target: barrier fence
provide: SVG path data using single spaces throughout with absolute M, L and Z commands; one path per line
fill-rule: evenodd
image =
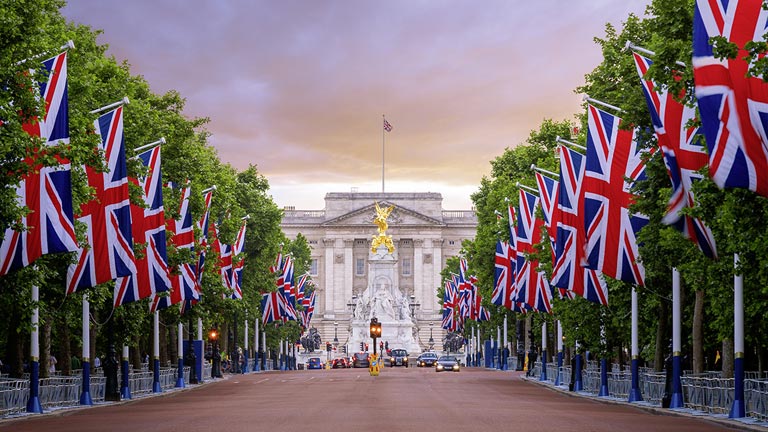
M 58 375 L 39 379 L 39 399 L 43 409 L 78 406 L 82 387 L 82 374 L 70 376 L 62 376 Z M 0 377 L 0 418 L 26 412 L 26 407 L 29 397 L 29 389 L 30 383 L 28 377 L 20 379 Z M 129 372 L 129 385 L 132 397 L 139 397 L 153 392 L 153 372 L 141 370 Z M 90 392 L 92 401 L 96 403 L 104 401 L 105 397 L 106 378 L 101 370 L 97 370 L 90 376 Z M 175 388 L 179 368 L 160 368 L 160 386 L 163 391 Z M 204 366 L 204 379 L 210 379 L 211 366 L 207 362 Z M 184 367 L 183 371 L 185 383 L 189 383 L 190 367 Z M 121 374 L 118 370 L 118 385 L 121 385 Z
M 721 378 L 721 371 L 711 371 L 695 375 L 685 370 L 681 378 L 684 407 L 709 414 L 726 415 L 730 412 L 734 396 L 734 378 Z M 750 371 L 745 373 L 744 387 L 746 416 L 759 421 L 768 421 L 768 377 L 765 372 Z M 647 368 L 640 368 L 638 379 L 644 402 L 661 408 L 666 389 L 666 373 Z M 608 389 L 610 397 L 627 400 L 631 387 L 631 372 L 627 369 L 622 369 L 618 364 L 613 364 L 608 375 Z M 587 362 L 582 373 L 582 392 L 598 396 L 601 384 L 600 370 L 597 362 Z M 570 366 L 559 367 L 559 379 L 560 387 L 568 388 L 572 381 L 572 371 Z M 553 384 L 558 371 L 555 363 L 547 363 L 548 373 L 546 382 Z M 537 361 L 534 365 L 530 375 L 534 379 L 539 379 L 541 372 L 541 363 Z M 514 370 L 517 358 L 509 357 L 510 370 Z

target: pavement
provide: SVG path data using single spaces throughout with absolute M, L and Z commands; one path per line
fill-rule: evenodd
M 611 432 L 757 430 L 768 430 L 730 420 L 699 416 L 574 394 L 524 378 L 518 373 L 465 367 L 461 372 L 437 372 L 432 368 L 384 368 L 378 377 L 371 377 L 366 369 L 347 369 L 251 373 L 243 375 L 228 375 L 223 379 L 154 396 L 85 408 L 53 410 L 41 415 L 30 415 L 0 422 L 0 431 L 26 432 L 31 431 L 84 432 L 95 431 L 134 432 L 139 431 L 188 432 L 225 430 L 229 432 L 252 431 L 360 430 L 373 428 L 389 431 L 480 431 L 503 430 L 530 431 L 600 431 Z

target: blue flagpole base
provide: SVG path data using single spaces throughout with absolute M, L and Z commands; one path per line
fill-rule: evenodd
M 630 390 L 628 397 L 628 402 L 639 402 L 643 401 L 643 398 L 641 392 L 639 388 L 634 388 Z
M 130 392 L 130 387 L 121 387 L 121 391 L 120 392 L 122 401 L 123 400 L 128 400 L 132 399 L 131 390 Z
M 85 405 L 89 406 L 94 404 L 93 403 L 90 392 L 89 391 L 87 392 L 82 392 L 80 396 L 80 402 L 79 400 L 80 405 Z
M 30 413 L 41 413 L 43 412 L 39 397 L 39 361 L 32 361 L 30 364 L 30 391 L 26 409 Z
M 609 391 L 607 385 L 601 385 L 600 390 L 598 396 L 601 397 L 608 397 L 609 395 Z
M 185 388 L 184 374 L 183 369 L 184 364 L 183 363 L 183 359 L 179 358 L 181 359 L 178 359 L 178 369 L 177 380 L 175 386 L 175 388 Z
M 741 418 L 745 417 L 745 405 L 743 400 L 734 400 L 729 414 L 729 418 Z
M 82 383 L 82 389 L 79 401 L 80 405 L 85 405 L 89 406 L 93 404 L 92 398 L 90 392 L 90 362 L 83 362 L 82 367 L 83 374 Z
M 669 408 L 683 408 L 684 406 L 683 396 L 682 393 L 673 393 L 671 396 L 670 404 Z
M 35 413 L 39 414 L 43 413 L 43 410 L 40 401 L 39 397 L 34 396 L 36 397 L 30 397 L 27 403 L 27 405 L 26 409 L 28 413 Z
M 241 373 L 243 373 L 244 374 L 249 372 L 249 360 L 247 354 L 243 353 L 244 358 L 243 365 Z
M 258 352 L 256 353 L 255 353 L 254 371 L 255 372 L 259 372 L 260 370 L 260 361 Z
M 744 391 L 744 358 L 737 355 L 734 361 L 734 398 L 729 415 L 729 418 L 740 418 L 745 417 L 746 409 L 745 410 Z
M 628 397 L 628 402 L 638 402 L 643 401 L 642 394 L 639 387 L 639 363 L 638 359 L 634 358 L 631 361 L 631 388 Z
M 546 381 L 548 380 L 547 371 L 547 364 L 544 362 L 542 362 L 542 367 L 540 376 L 539 380 L 542 381 Z
M 162 386 L 161 388 L 159 377 L 160 363 L 159 359 L 155 359 L 154 361 L 153 382 L 153 393 L 161 393 L 162 391 Z

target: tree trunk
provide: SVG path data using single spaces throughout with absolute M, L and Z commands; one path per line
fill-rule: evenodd
M 142 358 L 140 346 L 140 341 L 141 339 L 139 335 L 134 336 L 133 342 L 134 348 L 129 350 L 130 360 L 131 366 L 132 364 L 133 369 L 140 371 L 142 368 Z
M 694 375 L 704 372 L 704 359 L 703 336 L 704 306 L 704 291 L 698 289 L 695 293 L 695 298 L 694 313 L 692 327 L 692 356 L 693 360 L 692 367 Z
M 167 326 L 168 335 L 168 339 L 167 348 L 169 359 L 174 366 L 178 357 L 178 331 L 177 326 Z
M 52 376 L 49 371 L 50 361 L 52 355 L 51 348 L 51 326 L 48 319 L 45 319 L 45 323 L 39 326 L 40 336 L 39 342 L 40 344 L 40 352 L 41 356 L 39 360 L 40 362 L 40 376 L 44 378 Z
M 657 328 L 654 361 L 654 370 L 657 372 L 661 372 L 664 367 L 664 361 L 669 342 L 668 333 L 668 306 L 665 301 L 661 301 L 659 305 L 659 318 Z
M 9 362 L 12 377 L 17 378 L 21 377 L 24 372 L 23 333 L 20 334 L 17 330 L 20 326 L 20 317 L 17 311 L 15 309 L 9 320 L 7 346 L 7 351 L 6 355 Z
M 58 335 L 60 339 L 60 364 L 63 376 L 64 375 L 70 376 L 72 372 L 71 362 L 72 356 L 70 331 L 68 323 L 68 314 L 59 315 L 57 320 L 58 324 Z
M 721 356 L 722 364 L 722 378 L 734 378 L 734 349 L 733 340 L 729 338 L 723 340 Z
M 159 326 L 159 338 L 160 358 L 159 356 L 161 366 L 167 364 L 168 359 L 168 355 L 167 344 L 168 336 L 167 338 L 168 328 L 165 326 L 161 316 Z

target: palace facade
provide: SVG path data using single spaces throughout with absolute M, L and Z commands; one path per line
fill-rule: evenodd
M 449 257 L 458 255 L 463 240 L 475 238 L 477 219 L 474 210 L 446 210 L 442 208 L 442 196 L 438 193 L 368 193 L 326 193 L 324 210 L 298 210 L 290 206 L 284 209 L 282 229 L 291 240 L 300 233 L 308 239 L 311 249 L 310 275 L 317 291 L 316 306 L 311 325 L 319 330 L 323 341 L 347 345 L 351 332 L 351 319 L 355 302 L 368 286 L 369 258 L 372 238 L 378 233 L 373 221 L 376 214 L 375 203 L 383 207 L 395 205 L 387 220 L 388 224 L 387 234 L 392 236 L 395 247 L 397 286 L 409 302 L 411 315 L 416 325 L 417 341 L 423 350 L 430 349 L 430 336 L 435 349 L 442 349 L 443 332 L 440 326 L 442 317 L 437 292 L 441 282 L 440 273 Z M 347 347 L 353 352 L 360 347 Z

